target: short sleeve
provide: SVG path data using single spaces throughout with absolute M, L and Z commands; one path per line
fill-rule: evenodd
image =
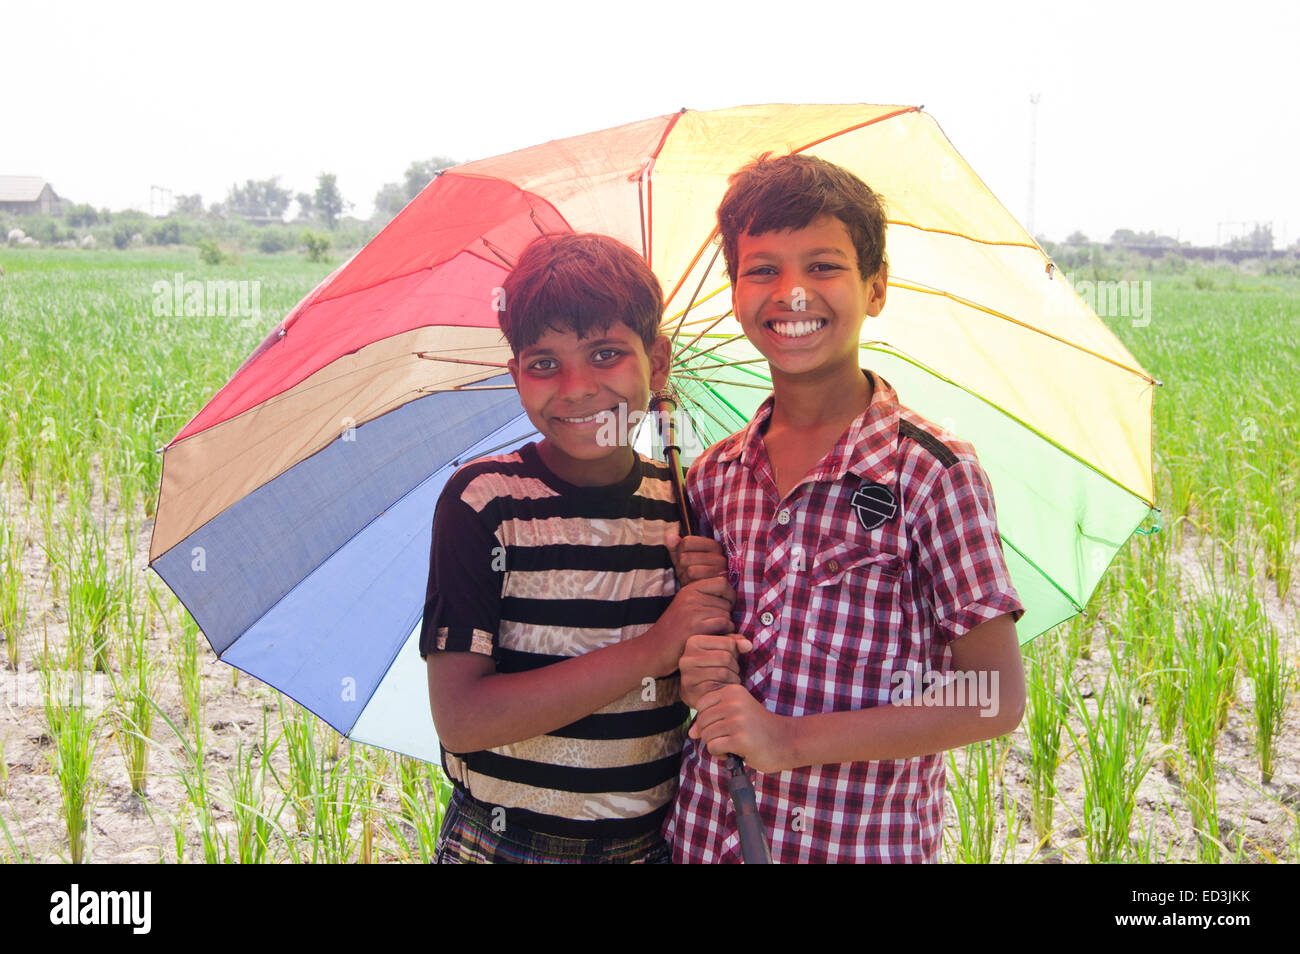
M 981 623 L 1010 612 L 1017 621 L 1024 611 L 1011 582 L 997 526 L 993 495 L 984 472 L 975 460 L 959 459 L 945 470 L 924 503 L 912 530 L 918 582 L 928 598 L 943 636 L 949 640 L 958 638 Z
M 422 658 L 432 651 L 472 652 L 491 655 L 495 652 L 500 618 L 501 588 L 505 562 L 500 542 L 480 517 L 457 493 L 461 482 L 453 479 L 443 491 L 435 512 L 426 599 L 419 646 Z

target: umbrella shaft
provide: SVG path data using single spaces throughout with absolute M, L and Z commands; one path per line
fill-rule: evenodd
M 741 759 L 734 755 L 727 755 L 726 764 L 729 775 L 728 788 L 736 818 L 743 860 L 747 864 L 772 864 L 771 854 L 762 825 L 762 821 L 757 809 L 755 792 Z
M 726 758 L 726 766 L 729 774 L 728 789 L 736 818 L 737 829 L 740 837 L 742 856 L 746 864 L 771 864 L 770 850 L 757 809 L 755 792 L 741 759 L 729 754 Z M 669 397 L 657 396 L 650 409 L 659 415 L 660 432 L 675 492 L 680 520 L 685 534 L 691 535 L 693 531 L 679 458 L 680 453 L 673 416 L 677 406 Z

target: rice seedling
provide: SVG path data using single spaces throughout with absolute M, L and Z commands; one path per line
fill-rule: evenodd
M 1132 861 L 1141 864 L 1168 864 L 1172 859 L 1173 841 L 1162 841 L 1156 816 L 1146 816 L 1138 811 L 1136 821 L 1139 836 L 1132 841 Z M 1161 801 L 1164 810 L 1161 818 L 1167 819 L 1177 826 L 1177 820 L 1173 809 L 1162 794 Z
M 437 841 L 446 807 L 451 791 L 450 784 L 435 766 L 401 755 L 397 761 L 399 808 L 399 817 L 385 816 L 385 827 L 398 846 L 404 861 L 432 862 L 436 854 Z
M 107 539 L 91 521 L 86 521 L 79 527 L 71 527 L 61 554 L 67 581 L 69 639 L 75 644 L 82 644 L 89 648 L 97 671 L 105 672 L 109 670 L 108 654 L 111 643 L 110 623 L 121 610 L 123 600 L 119 578 L 115 577 L 107 557 Z
M 185 824 L 189 805 L 187 801 L 181 808 L 179 818 L 171 821 L 175 854 L 175 864 L 184 864 L 186 843 L 185 834 Z
M 1069 620 L 1065 625 L 1065 637 L 1063 643 L 1066 651 L 1065 658 L 1067 668 L 1072 672 L 1076 661 L 1081 660 L 1087 661 L 1091 659 L 1093 635 L 1097 617 L 1085 610 Z
M 375 833 L 375 796 L 382 787 L 381 781 L 383 760 L 372 760 L 366 748 L 361 746 L 358 754 L 362 767 L 360 782 L 360 809 L 362 817 L 362 826 L 359 861 L 363 864 L 371 864 L 374 860 L 373 852 Z
M 151 701 L 157 688 L 157 664 L 148 646 L 148 619 L 142 615 L 128 621 L 120 636 L 117 654 L 121 672 L 111 672 L 117 724 L 117 738 L 123 757 L 132 791 L 139 796 L 146 795 L 148 758 L 150 753 L 154 707 Z
M 1177 587 L 1170 569 L 1171 555 L 1168 535 L 1138 536 L 1131 542 L 1126 559 L 1119 561 L 1121 586 L 1124 597 L 1124 611 L 1121 624 L 1127 658 L 1138 677 L 1147 675 L 1156 665 L 1161 646 L 1173 638 Z
M 295 860 L 316 863 L 345 863 L 353 860 L 367 831 L 363 817 L 373 811 L 370 801 L 371 784 L 364 769 L 357 771 L 355 744 L 349 742 L 346 757 L 331 761 L 327 746 L 318 745 L 316 716 L 297 705 L 291 718 L 285 719 L 281 696 L 281 726 L 289 767 L 288 780 L 276 779 L 295 811 L 298 839 L 288 839 L 289 852 Z M 363 822 L 361 833 L 353 833 L 354 822 Z M 337 735 L 332 728 L 324 727 L 323 731 Z M 306 855 L 298 842 L 306 843 Z
M 184 844 L 184 822 L 189 807 L 193 809 L 204 862 L 210 864 L 231 861 L 228 839 L 217 830 L 215 811 L 208 784 L 201 730 L 197 721 L 193 726 L 195 737 L 193 741 L 155 704 L 155 711 L 171 729 L 181 748 L 178 775 L 188 797 L 187 808 L 182 810 L 175 837 L 178 863 L 183 856 Z
M 230 808 L 233 819 L 236 859 L 242 864 L 261 863 L 267 860 L 271 837 L 280 813 L 268 815 L 265 810 L 266 781 L 269 774 L 267 765 L 276 743 L 268 743 L 268 732 L 264 713 L 261 744 L 246 748 L 240 741 L 229 777 L 231 791 Z M 254 768 L 254 755 L 258 764 Z M 280 811 L 285 803 L 281 802 Z
M 30 846 L 20 825 L 16 825 L 19 835 L 22 839 L 22 846 L 20 847 L 3 816 L 0 814 L 0 832 L 3 836 L 5 849 L 3 855 L 0 855 L 0 862 L 7 864 L 30 862 L 32 856 Z
M 347 757 L 338 759 L 326 768 L 323 758 L 316 776 L 317 785 L 313 792 L 313 803 L 315 827 L 313 846 L 313 861 L 321 860 L 327 863 L 347 863 L 353 860 L 360 838 L 352 832 L 353 822 L 369 811 L 368 787 L 365 783 L 364 771 L 357 772 L 355 745 L 349 742 Z M 335 734 L 331 728 L 325 730 Z M 315 857 L 318 850 L 321 857 Z
M 1283 657 L 1277 632 L 1266 618 L 1253 627 L 1253 638 L 1247 643 L 1246 666 L 1254 689 L 1253 714 L 1255 751 L 1259 761 L 1261 781 L 1265 785 L 1272 781 L 1276 740 L 1282 729 L 1290 693 L 1295 683 L 1295 673 Z
M 27 594 L 22 568 L 22 558 L 25 545 L 25 536 L 19 529 L 7 521 L 0 529 L 0 627 L 4 633 L 8 669 L 16 670 L 19 660 L 21 639 L 26 622 L 27 604 Z
M 1167 777 L 1176 774 L 1175 755 L 1175 738 L 1182 709 L 1182 693 L 1186 675 L 1179 665 L 1180 658 L 1175 640 L 1169 639 L 1158 642 L 1152 668 L 1142 682 L 1143 695 L 1152 701 L 1155 720 L 1158 729 L 1164 755 L 1160 758 L 1162 770 Z
M 202 720 L 202 688 L 199 668 L 200 642 L 202 638 L 196 622 L 182 609 L 181 632 L 174 641 L 174 667 L 180 687 L 186 723 L 199 726 Z
M 1027 702 L 1024 723 L 1030 746 L 1029 782 L 1031 791 L 1033 832 L 1035 840 L 1045 844 L 1050 838 L 1053 826 L 1056 791 L 1056 776 L 1061 757 L 1060 743 L 1067 712 L 1063 701 L 1063 665 L 1055 645 L 1046 636 L 1029 648 L 1024 655 L 1027 665 Z
M 994 844 L 998 818 L 997 800 L 1000 795 L 1005 799 L 1003 781 L 1006 758 L 1009 752 L 1009 742 L 1004 738 L 970 744 L 965 747 L 963 764 L 959 766 L 952 751 L 947 752 L 949 788 L 954 802 L 958 838 L 954 839 L 944 838 L 944 845 L 950 860 L 956 863 L 986 864 L 1004 860 L 1015 840 L 1015 833 L 1004 839 L 1000 855 L 995 859 Z M 1015 815 L 1014 802 L 1004 801 L 1004 825 L 1009 833 Z
M 284 697 L 279 697 L 281 734 L 288 760 L 288 786 L 277 780 L 293 808 L 299 833 L 305 832 L 311 815 L 313 793 L 317 788 L 316 755 L 314 733 L 314 717 L 305 709 L 295 704 L 292 718 L 285 718 Z
M 1233 693 L 1237 663 L 1232 627 L 1233 602 L 1218 595 L 1197 598 L 1185 623 L 1179 648 L 1182 675 L 1183 725 L 1188 770 L 1180 772 L 1199 841 L 1201 861 L 1218 861 L 1220 851 L 1216 779 L 1217 745 L 1228 703 Z
M 87 686 L 84 672 L 79 664 L 60 671 L 47 661 L 42 673 L 43 702 L 47 728 L 53 743 L 50 759 L 53 773 L 58 781 L 62 812 L 72 864 L 79 864 L 85 859 L 90 818 L 100 785 L 93 770 L 98 751 L 100 725 L 98 715 L 91 713 L 91 686 Z M 73 677 L 61 686 L 60 675 Z
M 1081 731 L 1076 732 L 1071 722 L 1066 726 L 1077 751 L 1085 788 L 1083 803 L 1085 847 L 1090 863 L 1121 861 L 1130 853 L 1129 835 L 1139 787 L 1154 761 L 1149 745 L 1151 726 L 1145 719 L 1133 684 L 1123 681 L 1113 668 L 1097 701 L 1095 714 L 1091 711 L 1077 686 L 1073 688 L 1075 709 L 1081 724 Z

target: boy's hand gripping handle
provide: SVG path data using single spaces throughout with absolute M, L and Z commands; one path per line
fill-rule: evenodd
M 755 792 L 742 760 L 737 756 L 729 754 L 725 760 L 728 776 L 728 789 L 735 815 L 743 860 L 747 864 L 772 864 L 771 853 L 757 808 Z M 677 441 L 674 417 L 676 402 L 668 391 L 656 393 L 650 405 L 650 412 L 658 416 L 660 432 L 674 488 L 681 523 L 685 535 L 692 535 L 692 528 L 679 459 L 680 447 Z

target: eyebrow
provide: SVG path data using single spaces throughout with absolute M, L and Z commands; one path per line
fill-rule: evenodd
M 592 348 L 613 345 L 626 346 L 629 342 L 616 338 L 605 337 L 597 339 L 582 339 L 585 345 Z M 537 356 L 552 355 L 556 352 L 552 349 L 534 345 L 524 348 L 520 353 L 520 359 Z
M 832 246 L 827 246 L 808 250 L 804 253 L 805 257 L 814 257 L 832 255 L 848 259 L 848 254 L 845 250 Z M 777 257 L 775 253 L 762 250 L 758 250 L 747 253 L 742 260 L 746 261 L 755 258 L 772 258 Z

